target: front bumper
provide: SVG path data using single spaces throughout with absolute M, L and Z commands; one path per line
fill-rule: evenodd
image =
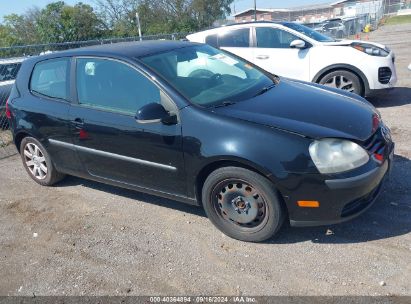
M 336 224 L 350 220 L 364 212 L 373 205 L 381 190 L 384 182 L 390 170 L 394 154 L 393 144 L 383 163 L 378 165 L 374 160 L 371 160 L 363 172 L 342 178 L 332 179 L 321 179 L 318 177 L 310 177 L 298 186 L 302 191 L 295 191 L 288 196 L 286 200 L 290 221 L 290 225 L 298 227 L 307 226 L 316 226 Z M 319 208 L 302 208 L 297 205 L 298 200 L 313 200 L 319 202 Z
M 359 176 L 345 179 L 333 180 L 326 180 L 326 185 L 331 191 L 335 191 L 334 199 L 330 200 L 324 204 L 324 200 L 319 209 L 327 208 L 328 212 L 313 209 L 310 220 L 290 219 L 291 226 L 301 227 L 306 226 L 315 226 L 336 224 L 350 220 L 358 216 L 372 206 L 379 194 L 385 177 L 389 167 L 388 160 L 381 167 Z
M 369 88 L 371 91 L 374 90 L 386 89 L 394 87 L 398 80 L 397 75 L 395 64 L 395 56 L 392 51 L 387 57 L 382 57 L 380 58 L 374 57 L 374 65 L 370 65 L 371 75 L 369 82 Z M 392 73 L 388 80 L 384 76 L 384 70 L 388 70 Z

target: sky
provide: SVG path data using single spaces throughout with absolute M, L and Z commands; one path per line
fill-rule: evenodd
M 56 1 L 54 0 L 0 0 L 0 21 L 2 21 L 3 16 L 13 13 L 21 14 L 31 7 L 36 6 L 41 8 L 45 6 L 49 3 Z M 257 8 L 283 8 L 306 5 L 322 3 L 328 3 L 333 1 L 331 0 L 286 0 L 288 1 L 280 0 L 257 0 Z M 253 0 L 235 0 L 233 5 L 231 6 L 233 11 L 235 6 L 235 11 L 238 12 L 245 10 L 253 6 Z M 66 3 L 72 5 L 80 0 L 65 0 Z M 94 4 L 94 0 L 82 0 L 83 3 Z

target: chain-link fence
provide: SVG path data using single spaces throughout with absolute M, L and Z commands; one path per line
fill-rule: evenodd
M 368 32 L 377 29 L 382 19 L 387 16 L 396 15 L 399 10 L 406 9 L 411 7 L 411 1 L 407 0 L 365 0 L 361 1 L 337 1 L 333 3 L 323 4 L 317 4 L 301 7 L 285 9 L 278 9 L 262 8 L 255 10 L 251 9 L 235 14 L 235 23 L 258 21 L 265 21 L 284 22 L 284 21 L 301 23 L 316 30 L 326 35 L 337 39 L 348 38 L 365 38 Z
M 6 111 L 6 102 L 19 69 L 23 58 L 10 58 L 8 59 L 0 59 L 0 159 L 8 156 L 15 153 L 15 149 L 12 145 L 12 139 L 11 132 L 8 130 L 9 126 Z

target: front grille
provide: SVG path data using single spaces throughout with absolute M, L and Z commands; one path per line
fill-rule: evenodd
M 381 182 L 375 189 L 368 194 L 345 205 L 342 210 L 341 215 L 341 217 L 345 217 L 350 216 L 356 214 L 360 212 L 369 206 L 374 200 L 378 194 L 382 186 Z
M 390 68 L 388 67 L 380 67 L 378 71 L 378 78 L 380 83 L 384 84 L 388 84 L 391 78 L 392 74 L 392 72 Z
M 364 142 L 363 147 L 368 151 L 370 155 L 377 154 L 384 155 L 385 150 L 386 146 L 386 142 L 383 137 L 381 127 L 371 136 L 371 137 Z

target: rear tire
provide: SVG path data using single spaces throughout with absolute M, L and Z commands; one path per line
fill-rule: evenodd
M 257 173 L 240 167 L 225 167 L 216 170 L 209 175 L 204 184 L 202 191 L 202 198 L 203 206 L 208 217 L 213 224 L 221 231 L 228 236 L 239 240 L 251 242 L 260 242 L 268 239 L 274 236 L 280 228 L 284 220 L 284 212 L 277 194 L 272 183 L 264 177 Z
M 318 82 L 323 85 L 348 91 L 354 93 L 358 95 L 363 96 L 364 92 L 364 87 L 359 77 L 355 74 L 351 72 L 344 70 L 337 70 L 324 75 Z
M 55 168 L 51 158 L 47 151 L 41 143 L 36 139 L 32 137 L 26 137 L 21 141 L 20 148 L 20 152 L 24 167 L 29 175 L 34 181 L 43 186 L 51 186 L 60 181 L 66 176 L 58 172 Z

